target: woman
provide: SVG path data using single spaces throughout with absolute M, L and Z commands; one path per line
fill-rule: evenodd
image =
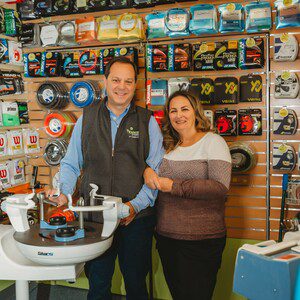
M 159 176 L 150 167 L 145 170 L 144 176 L 146 184 L 152 189 L 160 190 L 157 202 L 157 247 L 162 263 L 165 277 L 172 296 L 176 300 L 211 299 L 216 281 L 217 272 L 221 264 L 222 255 L 226 240 L 226 231 L 224 219 L 224 204 L 229 187 L 231 172 L 231 156 L 227 145 L 223 138 L 211 132 L 209 120 L 205 117 L 200 102 L 187 92 L 180 91 L 173 94 L 167 101 L 165 105 L 165 119 L 163 125 L 164 145 L 166 152 L 159 170 Z

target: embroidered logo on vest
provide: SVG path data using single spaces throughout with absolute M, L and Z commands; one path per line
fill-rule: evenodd
M 129 127 L 131 128 L 127 129 L 127 131 L 129 138 L 131 138 L 138 139 L 139 137 L 139 131 L 136 131 L 132 128 L 134 127 Z

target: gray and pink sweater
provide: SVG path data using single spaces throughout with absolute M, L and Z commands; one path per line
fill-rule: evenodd
M 174 181 L 171 193 L 159 192 L 157 203 L 158 220 L 157 223 L 157 232 L 164 236 L 176 239 L 189 240 L 198 240 L 222 237 L 226 234 L 224 215 L 226 195 L 228 191 L 231 177 L 231 156 L 227 145 L 223 138 L 216 134 L 208 132 L 203 138 L 191 146 L 187 147 L 178 147 L 164 156 L 159 172 L 159 176 L 171 178 Z

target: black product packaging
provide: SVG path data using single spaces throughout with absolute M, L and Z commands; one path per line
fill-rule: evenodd
M 215 100 L 215 104 L 236 104 L 238 101 L 238 79 L 234 77 L 217 77 L 214 82 Z
M 215 43 L 216 45 L 214 61 L 214 68 L 217 70 L 222 70 L 237 69 L 238 67 L 238 41 L 236 40 L 231 40 L 233 41 L 217 42 Z
M 240 96 L 239 101 L 242 102 L 262 102 L 262 77 L 259 75 L 253 75 L 248 75 L 242 76 L 241 75 L 239 84 L 240 86 Z
M 42 76 L 51 77 L 57 77 L 61 75 L 61 69 L 62 57 L 61 53 L 57 52 L 52 52 L 48 51 L 50 52 L 43 52 L 42 55 L 41 72 Z
M 168 71 L 168 45 L 147 45 L 146 52 L 147 50 L 147 70 L 151 72 L 161 72 Z
M 34 28 L 35 24 L 22 24 L 22 32 L 19 38 L 19 41 L 23 44 L 21 45 L 25 45 L 29 44 L 34 43 L 34 33 L 35 35 Z
M 86 50 L 80 52 L 80 55 L 78 60 L 78 64 L 82 74 L 91 75 L 96 75 L 100 73 L 100 50 Z
M 115 57 L 122 56 L 127 57 L 130 61 L 134 62 L 137 67 L 138 65 L 138 49 L 137 49 L 133 47 L 124 47 L 122 48 L 116 48 L 114 53 Z
M 199 71 L 214 70 L 214 66 L 215 48 L 216 47 L 214 42 L 206 43 L 204 42 L 200 44 L 194 44 L 193 47 L 193 67 L 194 71 Z
M 50 16 L 52 12 L 52 0 L 34 0 L 34 10 L 37 17 L 43 17 Z
M 28 108 L 27 102 L 18 102 L 17 101 L 19 114 L 20 124 L 27 124 L 29 123 Z
M 38 77 L 42 76 L 41 69 L 41 64 L 42 54 L 39 52 L 35 52 L 37 53 L 28 53 L 23 55 L 24 61 L 24 76 L 27 77 Z
M 107 10 L 108 8 L 108 0 L 87 0 L 87 3 L 89 11 L 93 11 L 97 10 L 95 11 Z
M 148 7 L 155 6 L 156 2 L 155 0 L 132 0 L 132 6 L 138 8 Z
M 78 65 L 79 52 L 71 52 L 67 53 L 64 53 L 62 58 L 63 62 L 61 71 L 63 76 L 69 78 L 76 78 L 81 77 L 83 76 Z
M 191 80 L 191 82 L 189 92 L 193 94 L 200 102 L 201 104 L 206 105 L 210 105 L 214 104 L 214 82 L 212 79 L 208 78 L 195 78 Z
M 129 0 L 108 0 L 108 7 L 112 9 L 127 8 L 131 7 L 132 5 L 131 1 Z
M 72 12 L 72 7 L 73 3 L 72 0 L 53 0 L 52 3 L 52 14 L 55 15 L 68 14 L 71 10 Z
M 70 0 L 72 1 L 72 9 L 73 13 L 79 13 L 88 11 L 89 7 L 88 6 L 87 1 L 74 0 Z
M 113 48 L 109 48 L 105 49 L 101 49 L 100 52 L 100 74 L 104 74 L 105 72 L 106 65 L 115 57 L 115 49 Z
M 215 126 L 218 130 L 219 134 L 222 136 L 236 136 L 237 134 L 237 111 L 235 110 L 231 110 L 225 109 L 223 110 L 216 110 L 214 116 L 215 122 Z
M 21 2 L 17 3 L 17 10 L 19 14 L 21 20 L 25 20 L 36 19 L 34 3 L 34 0 L 24 0 Z
M 258 135 L 262 135 L 262 113 L 260 109 L 240 109 L 238 112 L 238 134 L 241 135 L 253 135 L 257 136 Z
M 245 39 L 241 39 L 239 42 L 239 67 L 242 69 L 247 69 L 262 68 L 264 65 L 264 40 L 261 38 L 249 38 Z
M 187 44 L 172 44 L 168 45 L 168 70 L 171 71 L 187 71 L 191 69 L 191 65 L 190 60 L 191 62 L 191 45 L 186 43 Z

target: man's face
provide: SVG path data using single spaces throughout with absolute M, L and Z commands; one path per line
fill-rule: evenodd
M 107 94 L 108 98 L 108 104 L 110 107 L 114 107 L 118 108 L 123 107 L 127 107 L 132 100 L 135 92 L 136 86 L 134 69 L 132 65 L 123 63 L 116 62 L 112 66 L 108 78 L 104 80 Z

